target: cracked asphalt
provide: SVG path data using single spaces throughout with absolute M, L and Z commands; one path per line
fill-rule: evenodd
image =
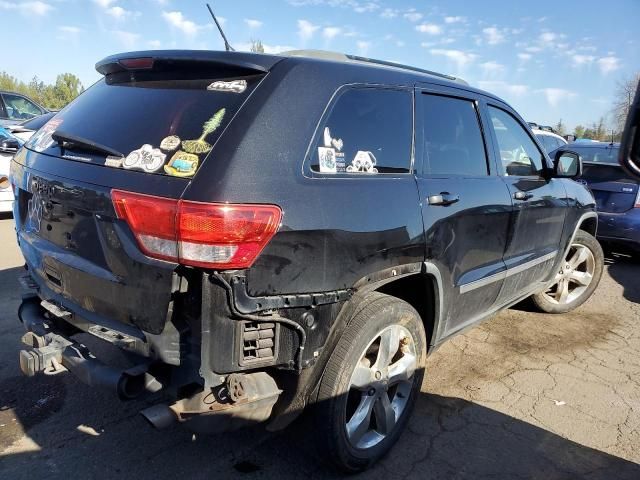
M 408 429 L 390 454 L 366 474 L 366 478 L 395 479 L 418 478 L 515 479 L 640 479 L 640 260 L 609 251 L 603 281 L 592 299 L 573 313 L 555 316 L 530 312 L 526 305 L 507 310 L 444 345 L 429 358 L 425 381 Z M 106 393 L 90 389 L 67 375 L 29 379 L 21 376 L 18 366 L 19 337 L 23 334 L 15 313 L 21 297 L 17 281 L 22 258 L 13 243 L 11 220 L 0 220 L 0 365 L 0 479 L 10 479 L 45 476 L 49 478 L 174 478 L 335 478 L 340 476 L 325 466 L 314 448 L 309 423 L 301 420 L 285 431 L 271 434 L 258 427 L 230 434 L 207 437 L 195 436 L 178 426 L 157 433 L 137 413 L 156 399 L 122 403 Z

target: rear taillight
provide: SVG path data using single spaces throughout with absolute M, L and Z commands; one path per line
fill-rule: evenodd
M 182 200 L 176 200 L 116 190 L 111 190 L 112 198 L 118 218 L 126 221 L 133 232 L 142 251 L 149 256 L 176 262 L 186 265 L 220 269 L 237 269 L 249 267 L 278 230 L 282 215 L 280 207 L 272 205 L 201 203 Z

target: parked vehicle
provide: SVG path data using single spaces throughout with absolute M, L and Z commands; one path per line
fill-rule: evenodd
M 578 155 L 564 151 L 551 162 L 519 115 L 500 99 L 447 75 L 352 56 L 306 53 L 278 56 L 230 52 L 158 51 L 111 56 L 96 64 L 104 77 L 37 132 L 12 162 L 17 237 L 28 268 L 22 283 L 29 292 L 17 313 L 28 331 L 19 364 L 26 375 L 67 369 L 89 385 L 108 387 L 124 399 L 163 389 L 176 395 L 173 405 L 156 405 L 142 413 L 159 428 L 177 420 L 198 431 L 222 431 L 264 421 L 272 431 L 283 428 L 309 405 L 317 422 L 312 434 L 337 465 L 347 471 L 364 470 L 393 446 L 407 423 L 423 379 L 426 356 L 452 336 L 530 295 L 543 312 L 571 311 L 589 298 L 603 274 L 603 254 L 596 239 L 595 201 L 586 187 L 572 180 L 582 172 Z M 135 366 L 124 371 L 104 364 L 72 336 L 83 331 L 134 354 Z
M 562 146 L 567 145 L 567 140 L 561 136 L 549 130 L 537 128 L 532 128 L 532 131 L 539 142 L 544 148 L 547 153 L 553 152 L 557 149 Z
M 596 142 L 586 142 L 561 148 L 561 152 L 568 149 L 579 154 L 584 164 L 582 179 L 586 182 L 593 193 L 596 201 L 599 220 L 597 235 L 599 240 L 624 244 L 640 252 L 640 199 L 639 180 L 635 178 L 619 164 L 620 144 L 616 143 Z
M 43 114 L 49 111 L 24 95 L 12 92 L 4 91 L 0 91 L 0 126 L 9 125 L 19 123 Z
M 17 124 L 4 126 L 4 128 L 18 138 L 25 142 L 30 139 L 33 134 L 50 120 L 57 112 L 49 112 Z
M 11 159 L 23 143 L 2 127 L 0 127 L 0 212 L 4 213 L 12 211 L 14 197 L 9 180 L 10 166 Z

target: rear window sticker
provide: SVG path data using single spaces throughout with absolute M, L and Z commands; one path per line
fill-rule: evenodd
M 181 140 L 177 135 L 172 135 L 167 137 L 166 137 L 161 141 L 160 145 L 160 149 L 167 151 L 174 151 L 180 146 Z
M 124 159 L 122 157 L 112 156 L 107 156 L 105 162 L 105 166 L 107 166 L 115 168 L 120 168 L 122 165 Z
M 327 148 L 333 148 L 335 152 L 335 160 L 336 168 L 331 172 L 340 173 L 344 173 L 346 170 L 345 154 L 341 151 L 343 147 L 343 143 L 342 139 L 336 139 L 332 137 L 329 127 L 325 127 L 323 136 L 324 146 Z
M 194 175 L 198 167 L 199 159 L 197 155 L 181 151 L 177 151 L 172 157 L 168 164 L 164 166 L 164 170 L 167 174 L 180 177 L 188 177 Z
M 335 148 L 338 152 L 342 150 L 343 146 L 343 142 L 342 139 L 336 139 L 332 137 L 329 127 L 325 127 L 324 132 L 324 147 L 331 147 Z
M 216 81 L 210 84 L 207 88 L 207 90 L 214 91 L 226 92 L 237 93 L 242 93 L 246 90 L 247 86 L 247 80 L 234 80 L 232 81 Z
M 318 147 L 320 173 L 337 173 L 336 157 L 336 153 L 334 148 L 322 147 Z
M 376 158 L 371 151 L 358 151 L 355 156 L 351 164 L 352 165 L 347 166 L 346 171 L 351 173 L 353 172 L 378 173 L 377 167 L 375 169 L 376 162 Z
M 151 173 L 155 172 L 161 168 L 164 164 L 166 159 L 166 155 L 156 148 L 149 144 L 144 144 L 140 149 L 132 151 L 123 161 L 122 168 L 129 169 L 139 169 Z
M 41 152 L 51 147 L 56 142 L 52 139 L 52 135 L 63 122 L 63 119 L 53 118 L 44 125 L 32 136 L 27 145 L 27 147 L 31 148 L 37 152 Z
M 182 142 L 182 147 L 185 152 L 193 154 L 199 154 L 208 153 L 213 147 L 205 141 L 205 138 L 216 130 L 221 124 L 226 111 L 225 108 L 220 108 L 203 126 L 203 133 L 198 139 L 192 140 L 186 140 Z

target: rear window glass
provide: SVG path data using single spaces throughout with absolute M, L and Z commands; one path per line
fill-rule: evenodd
M 259 81 L 259 75 L 236 78 L 222 77 L 211 71 L 178 71 L 174 72 L 124 72 L 107 76 L 85 92 L 44 126 L 28 143 L 27 148 L 72 160 L 96 163 L 111 167 L 184 177 L 193 176 L 210 151 L 224 128 Z M 64 149 L 59 148 L 59 140 L 51 139 L 54 132 L 62 137 L 74 139 L 64 143 Z M 86 141 L 92 143 L 94 147 L 88 147 Z
M 574 151 L 580 155 L 583 162 L 605 163 L 612 164 L 618 164 L 619 146 L 588 147 L 578 147 L 572 144 L 568 150 Z
M 352 174 L 405 173 L 410 172 L 412 133 L 412 99 L 409 91 L 377 88 L 354 88 L 346 91 L 339 97 L 322 128 L 321 132 L 312 152 L 311 169 L 316 172 L 331 174 Z

